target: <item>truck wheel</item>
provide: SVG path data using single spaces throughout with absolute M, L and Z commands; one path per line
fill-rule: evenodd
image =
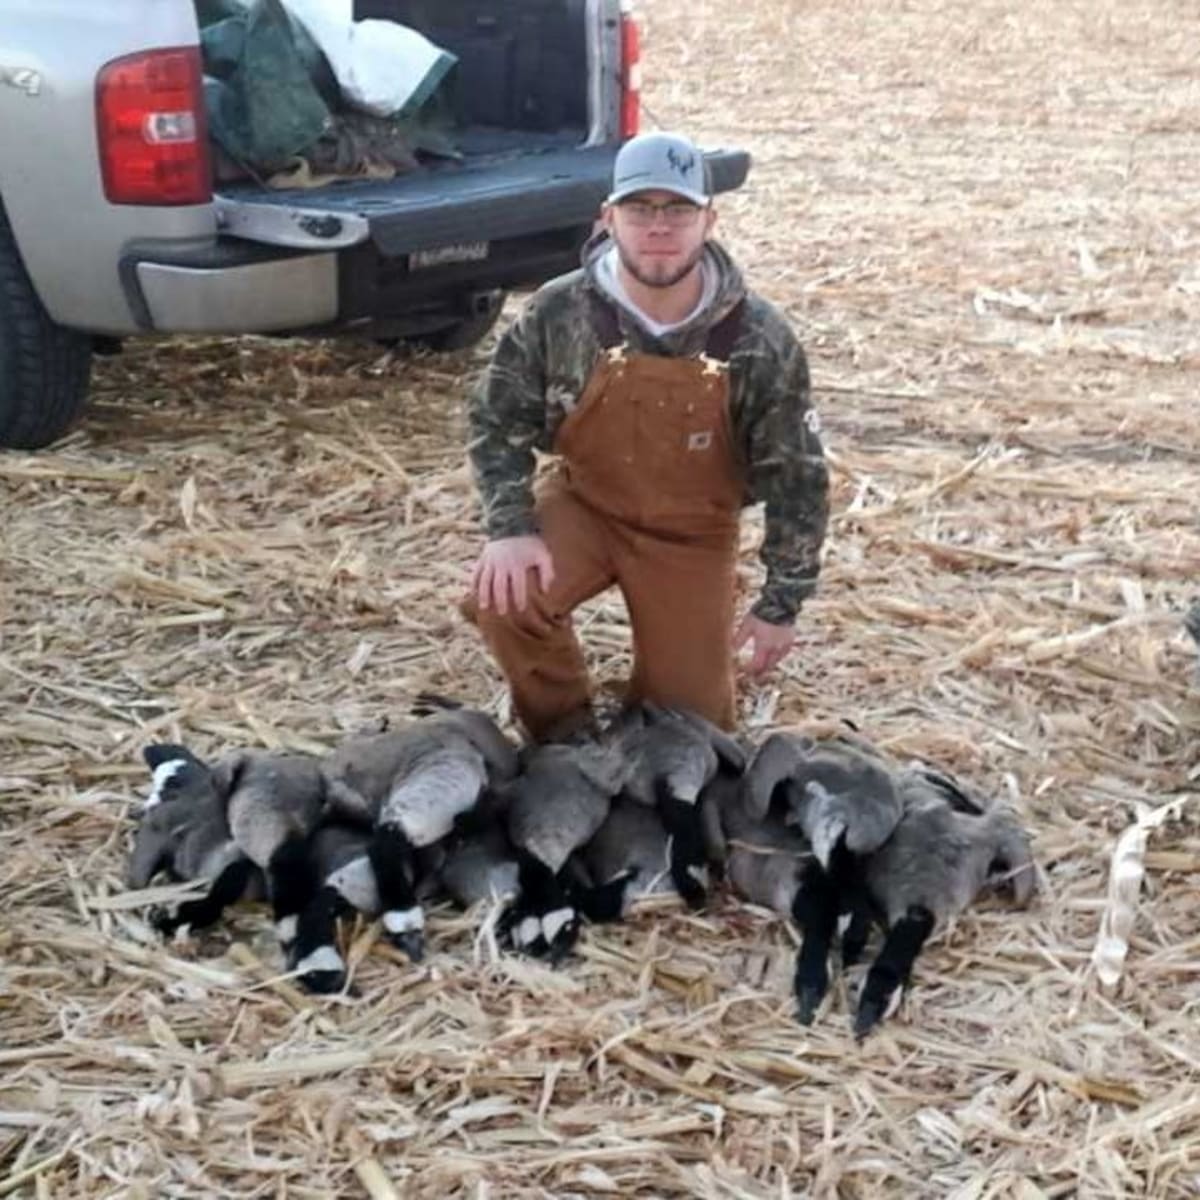
M 87 395 L 92 346 L 91 336 L 59 326 L 50 318 L 39 299 L 26 272 L 4 212 L 0 206 L 0 447 L 38 450 L 64 435 L 81 411 Z

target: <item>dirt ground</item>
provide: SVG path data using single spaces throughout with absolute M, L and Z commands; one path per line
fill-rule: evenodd
M 757 286 L 791 315 L 808 349 L 837 491 L 820 592 L 800 617 L 800 650 L 777 677 L 743 696 L 747 729 L 850 719 L 897 756 L 925 756 L 1015 803 L 1032 827 L 1046 888 L 1027 914 L 985 904 L 928 950 L 902 1011 L 861 1047 L 848 1034 L 856 972 L 807 1031 L 791 1020 L 789 929 L 727 897 L 699 916 L 670 906 L 586 935 L 577 960 L 559 971 L 493 954 L 474 917 L 438 914 L 428 961 L 412 968 L 362 927 L 350 934 L 356 996 L 311 1000 L 282 980 L 264 912 L 248 908 L 211 935 L 163 948 L 120 894 L 130 803 L 145 791 L 140 746 L 169 735 L 208 753 L 236 743 L 317 749 L 429 687 L 506 713 L 498 678 L 453 611 L 480 540 L 463 449 L 463 394 L 487 351 L 412 363 L 363 345 L 219 339 L 142 343 L 96 365 L 93 408 L 81 429 L 52 452 L 0 456 L 0 1196 L 140 1196 L 1185 1197 L 1200 1194 L 1200 699 L 1180 612 L 1200 588 L 1200 12 L 1194 4 L 854 2 L 644 0 L 646 121 L 753 152 L 747 188 L 721 202 L 721 234 Z M 1140 909 L 1119 984 L 1102 988 L 1091 965 L 1116 837 L 1146 811 L 1178 806 L 1148 841 Z M 584 632 L 601 678 L 619 680 L 628 660 L 620 605 L 592 605 Z M 750 524 L 745 585 L 755 587 Z

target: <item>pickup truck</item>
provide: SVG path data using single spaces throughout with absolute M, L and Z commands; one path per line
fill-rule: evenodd
M 129 336 L 216 333 L 416 340 L 438 351 L 467 347 L 489 332 L 509 290 L 532 287 L 574 266 L 607 189 L 616 148 L 639 128 L 639 39 L 629 0 L 355 0 L 354 18 L 388 18 L 413 28 L 458 57 L 453 119 L 461 159 L 435 163 L 386 181 L 342 181 L 314 189 L 273 190 L 254 181 L 216 184 L 205 128 L 197 14 L 192 0 L 43 0 L 36 4 L 0 0 L 0 446 L 36 450 L 63 436 L 85 406 L 92 354 L 114 351 Z M 736 149 L 707 153 L 714 191 L 740 187 L 748 171 L 749 157 Z

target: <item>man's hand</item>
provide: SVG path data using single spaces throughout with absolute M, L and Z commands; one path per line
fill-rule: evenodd
M 540 536 L 527 535 L 492 540 L 486 544 L 475 567 L 472 585 L 482 610 L 493 607 L 499 616 L 507 615 L 510 597 L 515 611 L 524 611 L 528 597 L 528 572 L 535 569 L 540 589 L 547 590 L 554 578 L 554 568 L 550 551 Z
M 794 647 L 795 633 L 793 625 L 779 625 L 770 623 L 748 612 L 734 633 L 733 648 L 735 654 L 748 644 L 752 644 L 753 650 L 746 668 L 751 677 L 758 679 L 764 676 L 782 661 Z

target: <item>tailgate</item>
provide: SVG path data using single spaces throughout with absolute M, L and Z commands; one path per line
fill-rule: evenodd
M 520 237 L 590 223 L 608 193 L 616 146 L 551 151 L 498 160 L 439 165 L 387 181 L 344 181 L 318 189 L 269 190 L 255 186 L 226 187 L 215 198 L 221 232 L 260 243 L 296 248 L 330 250 L 372 241 L 383 256 L 397 257 L 419 250 Z M 715 193 L 740 187 L 749 170 L 749 155 L 742 151 L 717 150 L 706 155 Z

